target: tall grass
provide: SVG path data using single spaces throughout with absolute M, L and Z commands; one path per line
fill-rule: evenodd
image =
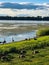
M 49 35 L 49 28 L 45 28 L 38 30 L 37 35 L 38 36 L 36 37 L 45 36 Z

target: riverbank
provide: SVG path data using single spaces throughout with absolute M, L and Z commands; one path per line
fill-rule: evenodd
M 29 39 L 29 40 L 20 41 L 20 42 L 13 42 L 11 44 L 9 43 L 9 44 L 2 44 L 2 45 L 0 45 L 0 53 L 2 53 L 4 56 L 0 57 L 0 65 L 12 65 L 13 64 L 13 65 L 48 65 L 49 64 L 49 36 L 43 36 L 36 39 Z M 24 54 L 25 56 L 22 57 L 21 55 L 21 51 L 25 51 L 25 54 Z M 6 54 L 6 55 L 3 54 Z M 3 58 L 5 58 L 3 59 Z M 11 60 L 9 61 L 9 60 Z M 36 52 L 35 51 L 36 51 Z M 35 52 L 35 53 L 34 53 Z M 21 56 L 21 57 L 20 56 Z

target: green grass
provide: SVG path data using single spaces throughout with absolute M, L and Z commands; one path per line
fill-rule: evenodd
M 49 34 L 49 28 L 42 28 L 38 30 L 36 34 L 37 34 L 38 37 L 44 36 L 48 36 Z
M 2 52 L 2 53 L 5 53 L 6 52 L 9 55 L 7 56 L 9 58 L 10 57 L 11 60 L 10 61 L 3 61 L 0 59 L 0 65 L 49 65 L 49 36 L 43 36 L 43 37 L 39 37 L 39 38 L 37 38 L 37 40 L 31 39 L 31 40 L 24 40 L 24 41 L 20 41 L 20 42 L 13 42 L 13 43 L 9 43 L 9 44 L 2 44 L 0 45 L 0 54 Z M 17 51 L 21 51 L 22 49 L 26 51 L 25 58 L 19 58 L 20 52 L 18 53 Z M 41 51 L 39 53 L 35 54 L 33 53 L 34 50 L 38 50 L 38 51 Z M 13 58 L 11 58 L 12 56 Z M 8 52 L 8 53 L 7 52 Z

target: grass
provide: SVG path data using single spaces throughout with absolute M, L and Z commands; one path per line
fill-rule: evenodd
M 39 29 L 37 33 L 36 33 L 38 37 L 45 36 L 47 35 L 48 37 L 49 33 L 49 28 L 42 28 L 44 29 Z
M 21 41 L 19 42 L 15 42 L 7 44 L 1 44 L 0 47 L 0 53 L 5 54 L 6 54 L 5 58 L 10 59 L 10 61 L 4 60 L 3 61 L 3 56 L 1 60 L 0 58 L 0 65 L 49 65 L 49 36 L 43 36 L 38 38 L 37 39 L 37 40 L 32 39 L 28 40 Z M 23 58 L 19 58 L 20 54 L 21 49 L 22 50 L 25 50 L 26 52 L 25 57 Z M 34 50 L 36 50 L 40 52 L 35 54 L 34 55 L 33 51 L 34 53 Z

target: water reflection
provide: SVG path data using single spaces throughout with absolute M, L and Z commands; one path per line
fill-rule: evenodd
M 19 41 L 23 40 L 27 38 L 27 39 L 32 38 L 36 36 L 36 31 L 35 30 L 30 32 L 19 34 L 13 35 L 7 36 L 9 35 L 5 36 L 0 36 L 0 42 L 3 42 L 4 40 L 5 39 L 7 43 L 12 42 L 12 37 L 14 40 L 15 41 Z

